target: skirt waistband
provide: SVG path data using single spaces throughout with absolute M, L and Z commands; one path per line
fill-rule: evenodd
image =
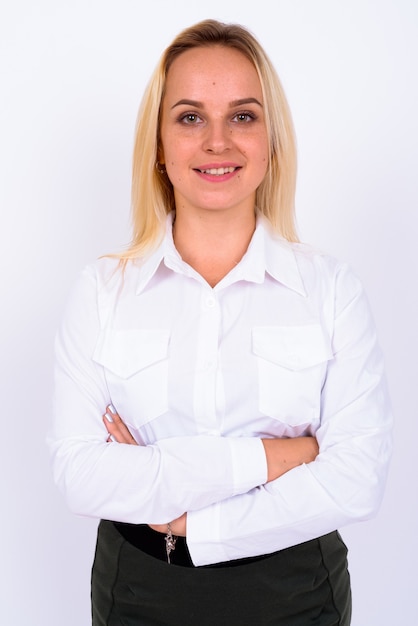
M 153 530 L 147 525 L 138 525 L 119 522 L 113 522 L 115 527 L 125 540 L 143 552 L 155 558 L 163 561 L 167 561 L 166 543 L 164 534 Z M 187 545 L 185 537 L 177 537 L 176 541 L 175 548 L 170 554 L 170 560 L 173 564 L 191 568 L 195 567 L 192 561 Z M 272 557 L 275 553 L 239 559 L 199 567 L 206 568 L 221 568 L 239 566 L 263 560 Z

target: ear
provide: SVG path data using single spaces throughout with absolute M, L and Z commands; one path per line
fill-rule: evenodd
M 162 146 L 160 145 L 157 150 L 157 160 L 161 165 L 165 164 L 165 160 L 164 153 Z

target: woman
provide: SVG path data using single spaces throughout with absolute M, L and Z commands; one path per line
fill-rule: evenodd
M 289 110 L 278 77 L 260 45 L 245 28 L 208 20 L 184 30 L 165 51 L 145 93 L 138 117 L 133 168 L 133 243 L 121 256 L 101 259 L 83 272 L 73 292 L 57 340 L 55 419 L 51 441 L 56 479 L 74 512 L 101 518 L 92 577 L 93 625 L 286 625 L 349 625 L 352 608 L 345 547 L 337 531 L 343 525 L 372 516 L 380 505 L 390 451 L 390 419 L 381 358 L 368 305 L 360 283 L 346 265 L 297 243 L 293 214 L 296 163 L 294 138 Z

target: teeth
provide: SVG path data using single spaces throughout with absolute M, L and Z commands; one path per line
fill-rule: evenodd
M 224 174 L 233 172 L 236 168 L 234 167 L 229 167 L 221 168 L 223 167 L 219 168 L 213 168 L 205 170 L 201 170 L 202 173 L 219 176 L 224 175 Z

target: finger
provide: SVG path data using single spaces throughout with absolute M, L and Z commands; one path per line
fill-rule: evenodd
M 125 443 L 133 445 L 137 445 L 136 441 L 112 404 L 110 404 L 106 407 L 106 411 L 103 416 L 103 421 L 108 432 L 111 437 L 109 441 L 114 441 L 120 443 Z
M 112 425 L 112 430 L 118 430 L 122 425 L 124 426 L 123 420 L 120 417 L 113 405 L 114 404 L 107 404 L 106 411 L 103 416 L 106 420 L 105 424 L 109 431 L 108 425 Z
M 118 424 L 114 421 L 110 422 L 106 413 L 105 413 L 103 417 L 103 421 L 108 432 L 112 439 L 113 440 L 119 443 L 133 443 L 133 438 L 128 428 L 124 425 L 121 420 Z
M 111 403 L 107 405 L 106 409 L 105 416 L 109 423 L 115 422 L 117 423 L 122 421 L 114 406 Z
M 136 442 L 129 431 L 126 426 L 122 424 L 118 425 L 114 423 L 109 423 L 106 418 L 103 418 L 104 423 L 109 434 L 108 441 L 111 441 L 119 443 L 135 444 Z

